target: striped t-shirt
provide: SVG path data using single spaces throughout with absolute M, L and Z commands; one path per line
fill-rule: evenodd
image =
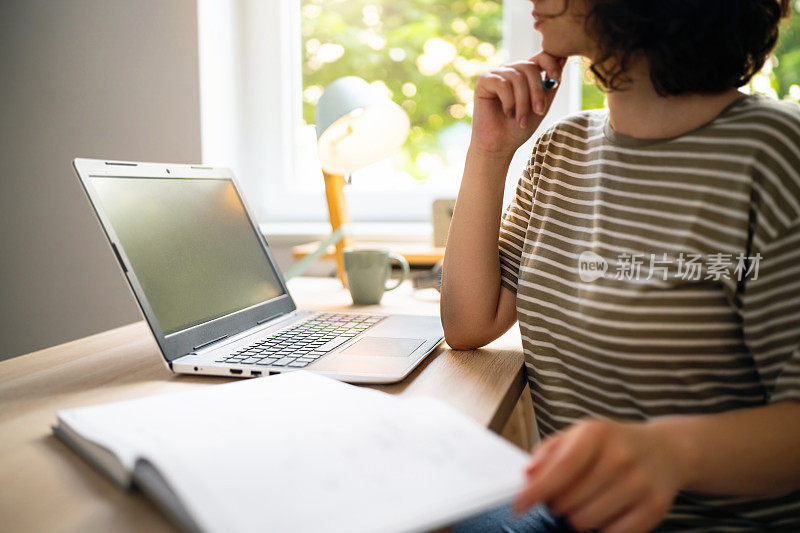
M 672 139 L 644 140 L 622 135 L 611 128 L 607 111 L 589 111 L 562 120 L 540 137 L 502 221 L 499 246 L 502 285 L 515 292 L 528 376 L 540 435 L 546 437 L 587 416 L 631 421 L 651 419 L 658 416 L 722 412 L 783 401 L 800 401 L 800 107 L 759 96 L 743 96 L 727 107 L 716 119 L 697 129 Z M 680 493 L 663 527 L 750 531 L 763 523 L 800 530 L 800 491 L 777 498 L 726 498 Z

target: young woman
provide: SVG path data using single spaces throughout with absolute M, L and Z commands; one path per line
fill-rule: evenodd
M 461 525 L 461 530 L 540 531 L 571 527 L 612 532 L 678 528 L 709 531 L 768 529 L 800 530 L 800 220 L 800 109 L 795 105 L 737 91 L 760 69 L 777 39 L 779 23 L 789 13 L 788 0 L 662 1 L 612 0 L 538 0 L 532 5 L 536 29 L 541 33 L 543 51 L 528 61 L 509 65 L 481 76 L 476 85 L 472 139 L 448 241 L 443 276 L 441 313 L 447 342 L 455 349 L 473 349 L 496 339 L 518 319 L 541 444 L 536 448 L 512 512 L 502 509 Z M 608 91 L 608 111 L 588 111 L 562 120 L 539 137 L 512 201 L 501 218 L 503 186 L 511 156 L 534 132 L 557 92 L 542 90 L 541 76 L 559 78 L 567 56 L 585 56 Z

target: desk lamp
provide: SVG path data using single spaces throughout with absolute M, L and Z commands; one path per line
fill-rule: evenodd
M 347 208 L 344 193 L 344 186 L 352 172 L 391 156 L 401 148 L 410 130 L 410 119 L 401 107 L 361 78 L 352 75 L 335 80 L 327 87 L 317 103 L 315 119 L 319 157 L 323 173 L 329 216 L 336 248 L 336 261 L 339 278 L 345 285 L 343 252 L 344 248 L 352 245 L 349 227 L 351 221 Z M 331 238 L 324 243 L 325 248 L 331 244 Z

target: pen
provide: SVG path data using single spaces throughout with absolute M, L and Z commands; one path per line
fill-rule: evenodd
M 557 86 L 558 82 L 559 81 L 553 78 L 546 78 L 542 80 L 542 85 L 543 89 L 548 90 L 549 90 Z

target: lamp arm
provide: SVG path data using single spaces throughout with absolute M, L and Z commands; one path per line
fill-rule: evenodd
M 350 224 L 343 224 L 336 229 L 333 233 L 320 243 L 316 250 L 295 264 L 285 275 L 285 280 L 287 281 L 303 273 L 324 254 L 330 245 L 334 245 L 347 236 L 352 236 L 352 229 Z

